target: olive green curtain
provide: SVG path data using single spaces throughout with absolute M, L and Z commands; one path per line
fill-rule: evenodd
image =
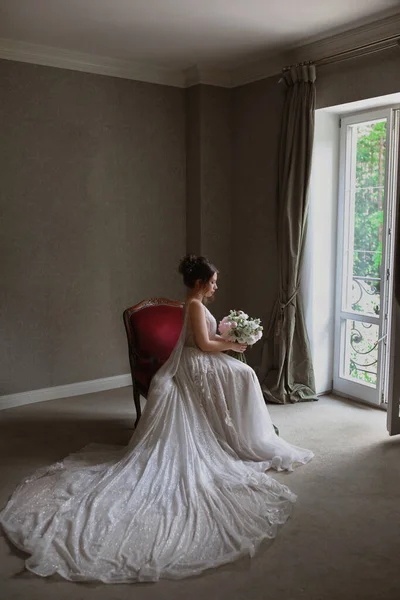
M 314 130 L 316 94 L 315 84 L 316 74 L 315 65 L 305 65 L 292 68 L 284 72 L 281 81 L 287 87 L 281 133 L 278 181 L 278 247 L 280 280 L 279 285 L 279 295 L 276 302 L 263 348 L 263 358 L 259 376 L 266 400 L 277 403 L 296 402 L 316 399 L 314 375 L 309 342 L 305 324 L 304 313 L 299 290 L 301 270 L 307 223 L 308 205 L 308 191 L 311 167 Z

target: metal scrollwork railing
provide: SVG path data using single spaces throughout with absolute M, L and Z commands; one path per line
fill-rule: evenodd
M 379 301 L 380 299 L 380 295 L 379 288 L 380 278 L 355 276 L 353 277 L 352 294 L 352 302 L 351 306 L 352 310 L 364 312 L 372 312 L 368 309 L 368 305 L 376 315 L 379 315 L 380 307 Z M 367 297 L 364 296 L 365 293 Z
M 374 325 L 369 323 L 364 323 L 357 321 L 352 321 L 352 325 L 350 335 L 350 345 L 351 349 L 350 364 L 350 374 L 357 379 L 376 385 L 378 357 L 378 352 L 379 340 L 373 341 L 375 336 L 373 331 Z
M 374 324 L 352 320 L 349 335 L 350 355 L 349 359 L 350 375 L 360 381 L 371 384 L 376 385 L 377 379 L 378 352 L 379 346 L 379 326 Z M 379 277 L 353 276 L 352 281 L 352 291 L 351 306 L 352 310 L 360 314 L 373 314 L 379 317 L 380 309 L 380 283 L 381 279 Z

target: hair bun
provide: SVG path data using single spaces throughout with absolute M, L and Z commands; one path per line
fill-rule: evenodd
M 198 258 L 196 255 L 190 254 L 191 255 L 187 255 L 180 261 L 179 268 L 179 272 L 183 275 L 189 274 L 193 272 L 194 268 L 195 269 L 199 262 Z

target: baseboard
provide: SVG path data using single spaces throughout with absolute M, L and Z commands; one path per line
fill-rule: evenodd
M 41 389 L 8 395 L 0 396 L 0 410 L 6 409 L 29 404 L 73 396 L 76 396 L 128 386 L 132 384 L 130 373 L 116 376 L 88 381 Z
M 328 395 L 332 393 L 332 386 L 324 391 L 319 391 L 315 394 L 319 397 L 319 396 Z
M 349 400 L 354 403 L 361 405 L 366 406 L 380 410 L 387 411 L 387 407 L 388 408 L 386 404 L 377 404 L 363 400 L 354 396 L 349 395 L 338 391 L 334 389 L 331 392 L 333 396 L 336 396 L 342 398 L 345 400 Z

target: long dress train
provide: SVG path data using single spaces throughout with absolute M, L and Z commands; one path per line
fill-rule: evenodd
M 170 358 L 153 379 L 143 417 L 126 448 L 90 445 L 60 462 L 39 470 L 19 484 L 0 516 L 0 522 L 14 545 L 30 554 L 25 564 L 29 570 L 43 577 L 58 573 L 67 580 L 119 583 L 186 577 L 234 560 L 243 555 L 253 555 L 261 540 L 275 537 L 278 526 L 288 518 L 295 495 L 264 472 L 270 468 L 290 470 L 312 458 L 312 452 L 291 445 L 276 435 L 255 373 L 250 367 L 223 353 L 204 353 L 197 348 L 185 317 L 181 336 Z M 205 307 L 210 336 L 216 335 L 216 321 Z

